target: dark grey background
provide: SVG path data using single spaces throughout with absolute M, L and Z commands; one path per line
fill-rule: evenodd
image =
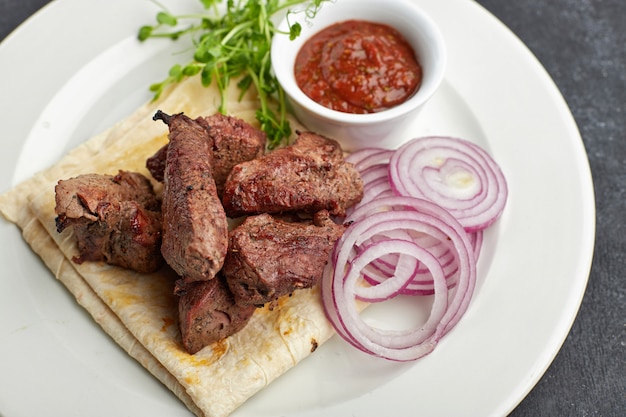
M 481 4 L 498 17 L 527 44 L 554 79 L 568 103 L 577 122 L 587 149 L 594 178 L 597 209 L 597 236 L 594 259 L 588 287 L 579 314 L 563 347 L 539 383 L 510 416 L 517 417 L 567 416 L 572 417 L 609 417 L 626 416 L 626 227 L 626 0 L 479 0 Z M 0 0 L 0 40 L 7 35 L 25 19 L 49 1 L 45 0 Z

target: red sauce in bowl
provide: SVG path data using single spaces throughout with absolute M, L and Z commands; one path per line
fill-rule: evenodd
M 342 112 L 359 114 L 378 112 L 397 105 L 405 101 L 418 90 L 422 77 L 422 69 L 411 46 L 398 31 L 388 25 L 358 20 L 349 20 L 329 26 L 307 40 L 297 55 L 294 70 L 297 84 L 308 97 L 325 107 Z

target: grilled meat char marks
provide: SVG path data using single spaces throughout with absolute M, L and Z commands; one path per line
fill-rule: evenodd
M 363 194 L 363 185 L 360 176 L 352 164 L 345 162 L 340 145 L 334 140 L 309 132 L 298 132 L 298 138 L 294 144 L 274 151 L 254 160 L 241 163 L 234 167 L 226 182 L 222 199 L 225 211 L 230 218 L 249 214 L 272 213 L 281 213 L 291 211 L 301 211 L 312 213 L 322 210 L 328 210 L 332 215 L 341 216 L 345 215 L 345 209 L 353 205 L 361 199 Z
M 193 120 L 182 114 L 169 116 L 160 111 L 155 114 L 154 119 L 164 121 L 169 127 L 169 142 L 165 166 L 162 210 L 163 216 L 163 241 L 161 251 L 166 261 L 182 278 L 185 283 L 213 279 L 222 266 L 228 246 L 228 226 L 226 216 L 217 194 L 213 173 L 213 142 L 207 132 L 208 127 L 202 118 Z
M 230 244 L 223 271 L 237 304 L 242 305 L 261 305 L 273 301 L 298 289 L 309 288 L 318 283 L 335 241 L 343 234 L 346 226 L 334 223 L 327 211 L 323 210 L 315 214 L 312 221 L 307 223 L 286 221 L 274 217 L 268 214 L 262 214 L 248 217 L 242 224 L 230 232 Z
M 160 204 L 148 179 L 138 173 L 120 171 L 117 175 L 86 174 L 73 178 L 59 181 L 55 188 L 55 205 L 57 232 L 62 232 L 69 227 L 73 228 L 77 241 L 79 255 L 73 258 L 74 262 L 81 263 L 85 261 L 100 261 L 146 273 L 155 271 L 164 263 L 160 253 L 161 237 L 161 219 Z
M 179 318 L 182 341 L 185 348 L 189 353 L 194 354 L 204 347 L 239 331 L 246 325 L 256 309 L 256 306 L 241 306 L 236 304 L 230 291 L 225 282 L 224 277 L 219 274 L 216 278 L 208 281 L 195 282 L 187 285 L 185 291 L 179 298 Z
M 242 120 L 238 118 L 218 113 L 204 118 L 201 124 L 207 126 L 207 133 L 212 141 L 213 159 L 213 174 L 219 196 L 222 195 L 225 181 L 233 167 L 239 163 L 257 158 L 264 154 L 267 138 L 265 133 Z M 148 158 L 146 165 L 153 177 L 158 181 L 163 182 L 168 145 L 164 145 L 152 157 Z

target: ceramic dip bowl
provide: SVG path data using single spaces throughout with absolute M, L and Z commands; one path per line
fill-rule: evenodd
M 281 31 L 289 31 L 289 24 L 300 23 L 302 30 L 300 36 L 293 41 L 285 34 L 276 34 L 273 39 L 271 57 L 274 72 L 283 89 L 295 115 L 309 130 L 338 140 L 346 151 L 350 151 L 373 146 L 393 149 L 400 145 L 404 136 L 396 134 L 417 116 L 420 110 L 434 94 L 444 77 L 446 62 L 446 47 L 439 29 L 429 16 L 410 0 L 337 0 L 333 2 L 324 3 L 314 18 L 307 17 L 305 13 L 291 13 L 278 26 Z M 297 84 L 294 67 L 298 53 L 306 41 L 321 30 L 337 23 L 351 20 L 364 21 L 384 24 L 398 31 L 411 46 L 421 67 L 421 82 L 417 90 L 404 101 L 386 109 L 369 113 L 359 114 L 336 110 L 321 105 L 305 94 Z

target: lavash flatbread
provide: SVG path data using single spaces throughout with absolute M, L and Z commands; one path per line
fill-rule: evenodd
M 146 275 L 101 263 L 87 262 L 79 265 L 69 261 L 77 252 L 71 229 L 60 234 L 55 230 L 54 187 L 58 180 L 86 173 L 115 174 L 120 169 L 142 172 L 147 175 L 144 161 L 167 141 L 167 126 L 151 120 L 157 108 L 169 113 L 183 112 L 191 117 L 214 114 L 217 110 L 219 96 L 215 88 L 203 88 L 197 78 L 190 78 L 171 89 L 156 102 L 147 103 L 120 123 L 76 148 L 54 165 L 0 195 L 0 213 L 21 228 L 25 240 L 82 305 L 114 340 L 179 397 L 192 412 L 199 416 L 222 417 L 229 414 L 249 398 L 308 355 L 333 334 L 320 302 L 318 289 L 301 290 L 281 300 L 275 309 L 262 308 L 257 311 L 243 330 L 227 339 L 211 345 L 194 355 L 188 354 L 182 346 L 177 321 L 177 306 L 172 291 L 175 278 L 169 269 Z M 233 87 L 229 92 L 229 113 L 253 123 L 258 101 L 252 92 L 238 101 L 239 91 Z

